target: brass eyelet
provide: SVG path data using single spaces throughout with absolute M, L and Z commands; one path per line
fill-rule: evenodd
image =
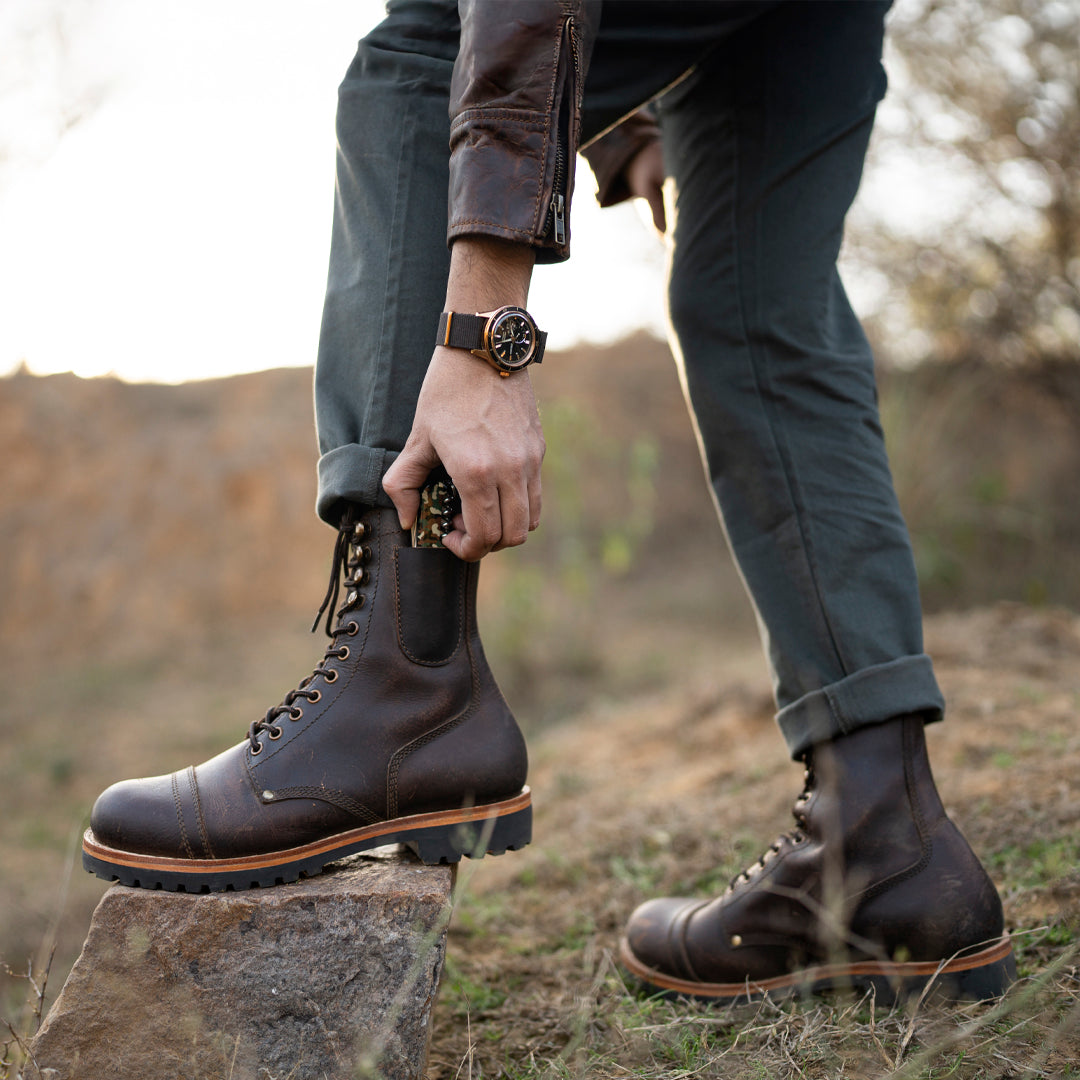
M 303 709 L 299 707 L 293 707 L 290 711 L 289 716 L 290 720 L 297 721 L 301 719 L 303 715 Z
M 343 645 L 338 648 L 337 653 L 338 659 L 343 661 L 348 659 L 352 653 L 348 645 Z
M 328 684 L 332 684 L 337 681 L 339 673 L 336 670 L 332 669 L 324 673 L 324 681 Z
M 275 741 L 281 738 L 283 733 L 281 727 L 276 727 L 268 729 L 268 736 L 270 740 Z
M 263 747 L 261 743 L 254 744 L 256 745 L 250 749 L 251 756 L 256 756 L 262 752 Z
M 350 636 L 355 636 L 359 631 L 359 623 L 355 621 L 351 621 L 348 625 L 347 631 Z
M 308 701 L 311 703 L 316 703 L 321 700 L 322 694 L 320 690 L 317 689 L 308 693 Z

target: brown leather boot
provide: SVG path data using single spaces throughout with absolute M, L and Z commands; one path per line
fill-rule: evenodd
M 244 741 L 203 764 L 171 775 L 116 783 L 97 799 L 83 843 L 83 866 L 103 878 L 137 886 L 196 891 L 271 885 L 318 873 L 327 862 L 377 845 L 407 843 L 426 863 L 457 862 L 462 854 L 500 853 L 527 845 L 531 834 L 530 794 L 525 785 L 527 761 L 524 739 L 486 663 L 475 623 L 476 564 L 465 564 L 444 548 L 413 548 L 394 511 L 348 509 L 340 527 L 327 599 L 329 646 L 315 670 L 250 729 Z M 343 567 L 345 599 L 332 622 Z
M 930 771 L 921 718 L 908 715 L 814 748 L 808 764 L 807 784 L 794 810 L 798 828 L 778 839 L 755 865 L 736 877 L 723 895 L 711 901 L 669 898 L 649 901 L 632 913 L 621 947 L 622 963 L 649 988 L 726 1003 L 786 993 L 875 986 L 880 1001 L 931 987 L 949 998 L 1000 996 L 1015 977 L 1015 966 L 997 891 L 960 832 L 945 814 Z

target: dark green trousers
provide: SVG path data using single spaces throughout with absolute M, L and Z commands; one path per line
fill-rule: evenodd
M 846 214 L 857 190 L 874 114 L 886 84 L 880 61 L 885 4 L 869 0 L 675 3 L 670 0 L 608 0 L 586 86 L 584 126 L 586 139 L 657 94 L 666 167 L 676 189 L 669 296 L 673 346 L 723 525 L 756 609 L 774 677 L 780 725 L 793 757 L 820 741 L 912 711 L 940 719 L 944 704 L 922 644 L 921 613 L 909 539 L 894 493 L 878 417 L 872 355 L 835 268 Z M 445 244 L 449 83 L 457 48 L 457 8 L 440 0 L 402 0 L 363 42 L 340 90 L 339 149 L 332 254 L 315 387 L 320 451 L 318 513 L 333 523 L 343 500 L 389 504 L 379 482 L 408 436 L 444 295 L 449 262 Z

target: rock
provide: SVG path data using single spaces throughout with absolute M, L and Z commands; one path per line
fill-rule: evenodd
M 356 1077 L 420 1078 L 424 1069 L 432 1009 L 444 958 L 452 874 L 448 867 L 427 867 L 405 854 L 355 857 L 327 868 L 321 876 L 292 885 L 240 893 L 189 895 L 112 886 L 98 905 L 81 955 L 30 1048 L 35 1063 L 24 1068 L 23 1080 L 104 1080 L 110 1076 L 153 1080 L 352 1080 Z

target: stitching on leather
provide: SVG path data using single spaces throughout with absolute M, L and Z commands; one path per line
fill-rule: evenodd
M 344 792 L 313 786 L 296 786 L 275 790 L 275 800 L 289 798 L 314 799 L 332 804 L 359 818 L 368 824 L 375 824 L 382 820 L 378 815 Z
M 182 846 L 189 859 L 194 860 L 195 856 L 188 839 L 187 832 L 184 824 L 182 806 L 176 772 L 171 775 L 171 781 L 173 797 L 177 820 Z
M 914 721 L 908 720 L 903 722 L 902 733 L 902 751 L 904 766 L 906 792 L 919 837 L 922 854 L 919 860 L 907 869 L 899 872 L 875 884 L 860 895 L 860 900 L 864 902 L 913 877 L 922 872 L 928 865 L 932 856 L 932 840 L 929 838 L 921 808 L 918 801 L 912 770 L 912 748 L 909 733 L 912 723 L 923 723 L 919 717 Z
M 447 665 L 457 656 L 461 649 L 465 635 L 462 631 L 463 622 L 464 591 L 460 579 L 457 586 L 458 598 L 457 610 L 459 631 L 457 643 L 452 651 L 446 658 L 439 660 L 424 660 L 414 655 L 405 644 L 402 626 L 403 622 L 401 605 L 399 548 L 393 550 L 394 571 L 394 596 L 396 623 L 396 634 L 400 650 L 414 663 L 428 667 L 439 667 Z
M 194 766 L 190 766 L 187 771 L 188 780 L 196 813 L 196 817 L 201 839 L 205 850 L 209 858 L 217 858 L 210 843 L 200 799 L 196 774 Z
M 391 819 L 398 816 L 399 809 L 397 783 L 401 764 L 407 756 L 452 730 L 470 718 L 477 709 L 480 696 L 480 679 L 468 629 L 470 613 L 467 607 L 467 599 L 470 594 L 468 582 L 462 592 L 462 603 L 466 605 L 466 650 L 468 654 L 471 678 L 471 695 L 469 705 L 461 713 L 395 751 L 390 760 L 387 773 L 387 817 Z M 465 572 L 470 575 L 476 572 L 475 564 L 470 564 Z
M 498 120 L 503 125 L 509 124 L 531 130 L 542 131 L 546 129 L 550 112 L 542 113 L 532 110 L 490 109 L 473 108 L 464 111 L 455 120 L 450 130 L 452 136 L 456 135 L 468 126 L 483 120 Z
M 468 218 L 466 219 L 454 219 L 453 228 L 459 228 L 466 225 L 485 225 L 497 228 L 503 231 L 532 237 L 535 230 L 506 225 L 503 223 L 481 218 Z

